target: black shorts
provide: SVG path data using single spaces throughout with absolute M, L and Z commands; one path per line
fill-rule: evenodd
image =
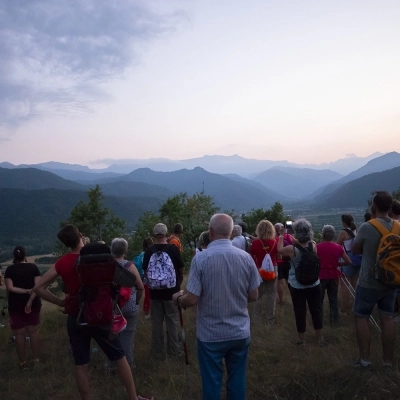
M 278 263 L 278 280 L 280 280 L 284 279 L 288 282 L 289 272 L 291 266 L 290 262 L 283 261 Z
M 110 330 L 96 327 L 82 326 L 77 325 L 76 318 L 68 315 L 67 328 L 71 347 L 75 363 L 75 365 L 84 365 L 89 363 L 91 350 L 89 345 L 92 337 L 110 361 L 117 361 L 125 356 L 124 352 L 121 345 L 119 337 L 117 335 L 113 335 L 113 339 L 110 340 Z

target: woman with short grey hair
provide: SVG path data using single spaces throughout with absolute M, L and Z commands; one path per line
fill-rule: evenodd
M 122 347 L 129 365 L 132 369 L 134 366 L 134 359 L 133 355 L 134 347 L 134 337 L 137 324 L 139 309 L 139 303 L 144 287 L 138 271 L 135 265 L 131 262 L 125 259 L 128 249 L 128 242 L 123 238 L 114 238 L 111 243 L 111 252 L 118 263 L 124 268 L 129 270 L 136 277 L 136 287 L 132 288 L 131 294 L 129 299 L 121 309 L 123 315 L 127 321 L 127 326 L 119 335 Z M 106 368 L 112 370 L 116 368 L 111 361 L 106 360 Z
M 330 309 L 330 324 L 336 326 L 338 322 L 338 292 L 339 280 L 341 273 L 338 266 L 347 265 L 348 262 L 351 262 L 343 247 L 333 242 L 335 235 L 335 228 L 331 225 L 325 225 L 322 230 L 322 242 L 317 245 L 317 249 L 320 262 L 320 275 L 319 275 L 321 286 L 321 305 L 323 309 L 323 306 L 325 291 L 327 292 Z M 345 261 L 339 261 L 342 257 Z
M 322 319 L 321 292 L 320 281 L 318 278 L 314 283 L 308 284 L 303 284 L 297 281 L 296 276 L 296 270 L 299 265 L 304 251 L 313 251 L 317 254 L 316 244 L 313 240 L 312 224 L 303 217 L 293 222 L 294 235 L 298 242 L 296 245 L 289 245 L 284 247 L 284 227 L 279 231 L 278 252 L 284 256 L 289 256 L 291 259 L 291 267 L 289 273 L 288 284 L 292 300 L 295 317 L 298 336 L 297 345 L 301 346 L 305 346 L 306 319 L 307 305 L 312 318 L 314 328 L 318 343 L 321 346 L 327 345 L 322 335 Z

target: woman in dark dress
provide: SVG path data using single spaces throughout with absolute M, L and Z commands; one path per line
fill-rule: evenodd
M 33 362 L 39 362 L 38 350 L 39 344 L 39 329 L 41 302 L 32 289 L 40 278 L 40 272 L 36 264 L 28 263 L 26 259 L 26 250 L 21 246 L 16 246 L 13 252 L 14 257 L 13 264 L 6 269 L 5 276 L 5 282 L 8 295 L 8 305 L 10 325 L 15 332 L 16 340 L 16 349 L 19 360 L 20 369 L 27 369 L 26 360 L 26 331 L 30 338 L 31 349 L 33 358 Z

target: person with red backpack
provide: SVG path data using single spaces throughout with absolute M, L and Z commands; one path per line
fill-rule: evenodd
M 131 262 L 125 259 L 125 257 L 128 251 L 128 242 L 123 238 L 114 238 L 111 243 L 111 252 L 115 259 L 120 265 L 122 267 L 130 271 L 136 277 L 136 283 L 134 287 L 128 290 L 129 297 L 121 307 L 122 314 L 127 322 L 127 326 L 123 331 L 118 334 L 127 360 L 130 367 L 134 369 L 134 358 L 133 354 L 134 350 L 134 338 L 137 325 L 139 310 L 139 304 L 144 288 L 139 272 L 135 265 Z M 110 363 L 107 359 L 106 366 L 107 369 L 112 370 L 115 368 L 114 363 Z
M 358 283 L 355 291 L 354 312 L 356 319 L 356 329 L 359 352 L 359 358 L 355 366 L 362 368 L 371 368 L 370 352 L 371 334 L 368 320 L 375 305 L 377 305 L 381 323 L 382 350 L 382 358 L 383 368 L 392 369 L 395 345 L 396 331 L 393 315 L 397 288 L 381 282 L 376 274 L 377 256 L 383 234 L 392 232 L 393 236 L 398 238 L 400 231 L 400 224 L 389 217 L 388 213 L 392 205 L 392 197 L 388 192 L 378 191 L 373 198 L 371 210 L 375 217 L 369 221 L 362 224 L 359 229 L 355 238 L 351 249 L 354 254 L 363 254 Z M 400 269 L 400 263 L 396 267 Z
M 71 252 L 64 255 L 42 277 L 32 290 L 40 297 L 60 307 L 64 307 L 68 315 L 67 324 L 67 329 L 75 364 L 75 377 L 79 393 L 82 400 L 90 400 L 89 371 L 90 351 L 90 344 L 92 337 L 110 360 L 116 362 L 118 373 L 127 393 L 129 400 L 140 400 L 145 398 L 137 395 L 133 377 L 118 336 L 114 334 L 110 339 L 110 332 L 100 327 L 86 326 L 78 326 L 77 319 L 79 311 L 78 300 L 80 288 L 80 282 L 76 266 L 83 245 L 82 236 L 77 228 L 73 225 L 67 223 L 59 232 L 57 237 L 64 245 L 71 248 Z M 58 298 L 46 289 L 59 275 L 65 284 L 67 294 L 65 299 Z

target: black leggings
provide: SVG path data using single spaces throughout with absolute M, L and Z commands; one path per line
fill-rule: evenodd
M 323 311 L 321 299 L 321 288 L 319 283 L 318 285 L 313 287 L 302 289 L 297 289 L 289 285 L 290 292 L 292 300 L 296 323 L 297 333 L 304 333 L 306 330 L 306 322 L 307 302 L 309 309 L 312 318 L 313 324 L 315 330 L 322 329 L 322 321 Z

